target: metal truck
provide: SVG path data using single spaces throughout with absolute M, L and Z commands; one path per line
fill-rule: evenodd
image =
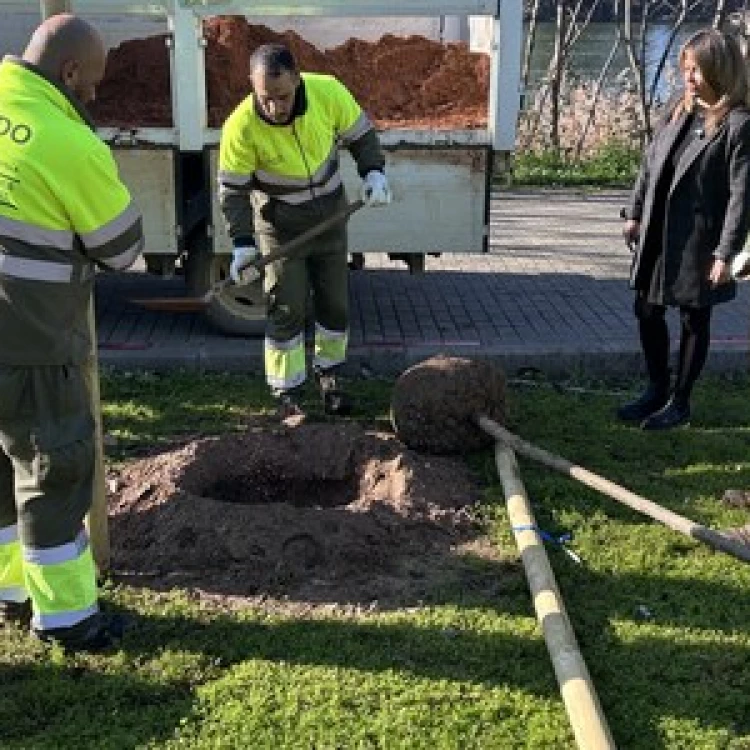
M 522 0 L 305 0 L 298 2 L 271 0 L 42 0 L 41 11 L 46 15 L 68 9 L 97 23 L 97 16 L 121 19 L 136 18 L 164 24 L 167 31 L 171 79 L 172 127 L 143 127 L 137 123 L 125 128 L 100 128 L 100 135 L 111 145 L 123 177 L 143 211 L 146 240 L 145 263 L 147 271 L 164 275 L 183 274 L 188 295 L 201 296 L 227 275 L 232 246 L 224 230 L 216 195 L 215 179 L 220 129 L 208 127 L 203 20 L 214 15 L 244 15 L 257 22 L 293 20 L 304 38 L 305 19 L 320 23 L 327 19 L 352 19 L 353 30 L 361 19 L 391 20 L 438 17 L 482 21 L 489 40 L 490 80 L 487 129 L 447 130 L 388 129 L 381 133 L 394 200 L 385 222 L 382 213 L 361 211 L 351 219 L 350 248 L 355 266 L 368 252 L 382 252 L 404 260 L 412 272 L 423 270 L 426 254 L 487 252 L 488 244 L 489 198 L 493 169 L 500 160 L 506 162 L 514 147 L 519 101 L 522 18 Z M 245 287 L 230 287 L 213 299 L 205 314 L 219 329 L 232 334 L 257 335 L 263 332 L 265 313 L 260 283 Z M 350 196 L 357 193 L 359 182 L 353 162 L 344 152 L 341 167 Z M 15 12 L 29 14 L 29 2 L 0 0 L 5 25 Z

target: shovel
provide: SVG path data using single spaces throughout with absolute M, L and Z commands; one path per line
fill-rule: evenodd
M 259 271 L 275 261 L 286 258 L 295 250 L 302 245 L 338 224 L 347 220 L 350 216 L 364 205 L 363 200 L 357 200 L 348 205 L 345 209 L 320 222 L 283 245 L 273 252 L 258 257 L 240 267 L 240 273 L 248 268 L 253 267 Z M 175 312 L 193 312 L 205 310 L 212 302 L 215 297 L 234 284 L 230 276 L 213 284 L 202 297 L 173 297 L 134 299 L 128 301 L 149 310 Z

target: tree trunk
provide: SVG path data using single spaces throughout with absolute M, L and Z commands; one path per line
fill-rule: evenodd
M 552 147 L 556 150 L 560 150 L 560 98 L 564 68 L 564 57 L 563 50 L 565 35 L 565 26 L 566 22 L 565 11 L 566 0 L 557 0 L 555 43 L 551 69 L 550 92 L 551 99 L 550 104 L 551 109 L 550 126 L 550 140 Z
M 536 41 L 536 33 L 540 4 L 540 0 L 534 0 L 533 6 L 531 12 L 527 35 L 525 42 L 525 48 L 522 69 L 522 90 L 524 93 L 524 102 L 526 98 L 526 94 L 529 84 L 531 61 Z

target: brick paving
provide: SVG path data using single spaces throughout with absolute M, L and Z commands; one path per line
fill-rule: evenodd
M 635 374 L 642 367 L 632 310 L 632 293 L 626 285 L 631 255 L 620 237 L 619 209 L 627 195 L 621 191 L 587 193 L 571 191 L 529 190 L 496 193 L 491 204 L 490 252 L 479 255 L 453 254 L 427 258 L 425 274 L 410 275 L 402 263 L 389 260 L 386 255 L 367 255 L 365 269 L 351 274 L 352 311 L 350 361 L 370 373 L 392 375 L 415 361 L 439 352 L 497 358 L 508 372 L 532 367 L 551 374 Z M 200 314 L 149 312 L 128 303 L 129 298 L 183 294 L 181 280 L 164 280 L 136 272 L 100 275 L 97 282 L 97 316 L 101 364 L 123 367 L 262 370 L 262 340 L 227 337 L 214 330 Z M 748 363 L 750 314 L 750 284 L 744 284 L 735 301 L 715 308 L 709 369 L 744 369 Z M 676 336 L 676 316 L 670 315 L 671 330 Z

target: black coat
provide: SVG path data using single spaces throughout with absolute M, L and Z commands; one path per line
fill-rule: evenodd
M 655 237 L 654 227 L 662 223 L 652 218 L 661 207 L 655 205 L 658 180 L 667 165 L 687 115 L 682 115 L 674 124 L 660 129 L 647 150 L 634 188 L 628 217 L 640 221 L 640 234 L 631 272 L 631 288 L 645 291 L 652 290 L 650 301 L 665 305 L 703 307 L 732 299 L 737 292 L 734 280 L 712 288 L 708 278 L 715 257 L 728 262 L 743 248 L 750 225 L 750 112 L 744 108 L 731 111 L 712 135 L 697 138 L 688 145 L 673 176 L 668 190 L 659 190 L 660 195 L 666 195 L 662 238 Z M 643 259 L 652 258 L 663 249 L 664 254 L 660 277 L 654 285 L 644 269 L 651 265 Z

